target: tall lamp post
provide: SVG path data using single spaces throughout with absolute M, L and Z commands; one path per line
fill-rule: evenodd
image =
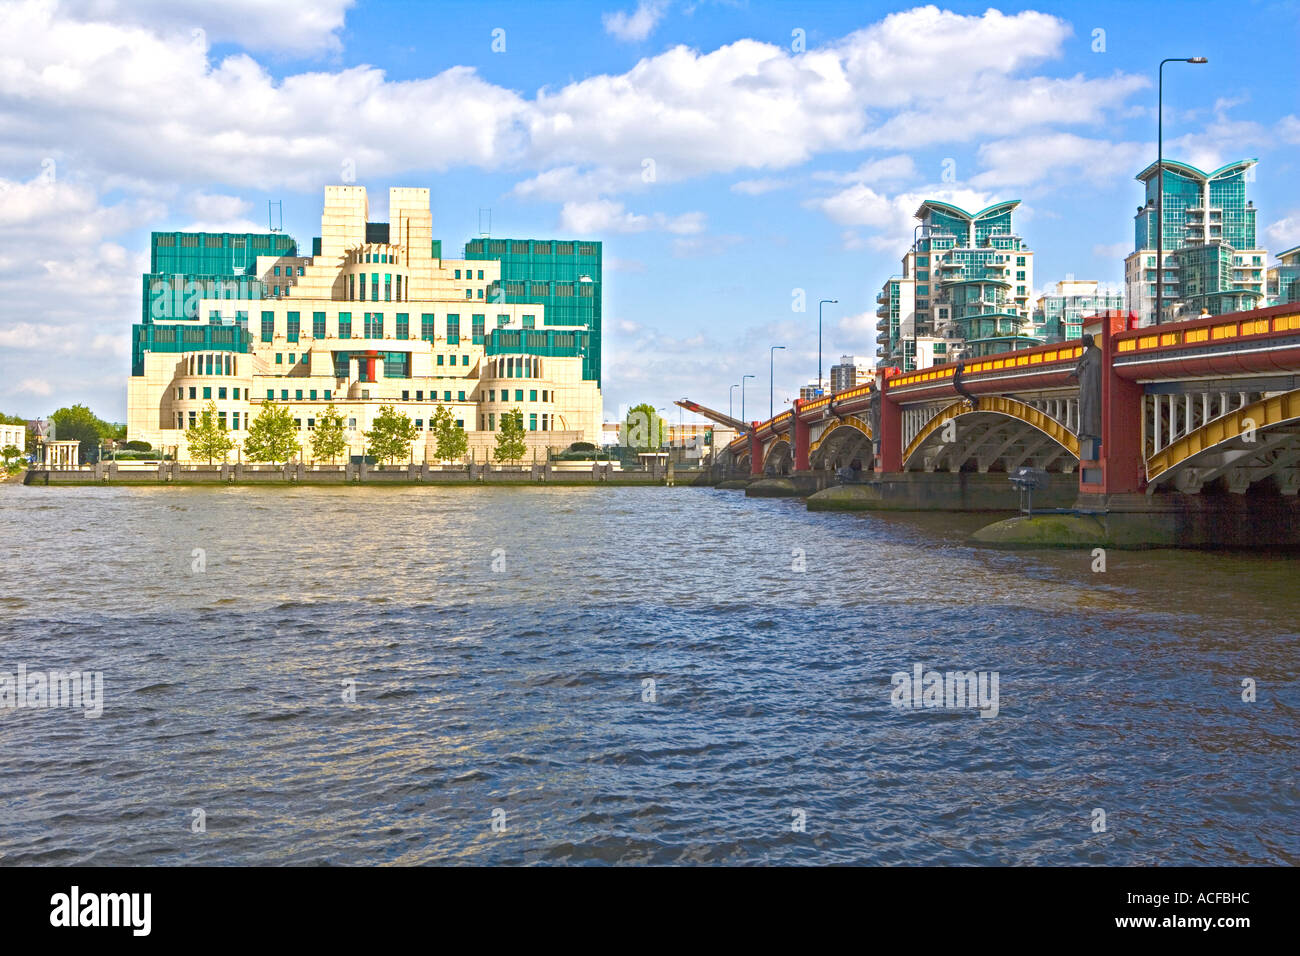
M 1191 57 L 1189 58 L 1167 58 L 1160 61 L 1158 72 L 1158 145 L 1156 221 L 1157 241 L 1156 272 L 1156 307 L 1154 324 L 1161 324 L 1163 320 L 1163 292 L 1164 278 L 1163 245 L 1163 67 L 1168 62 L 1183 62 L 1191 64 L 1204 64 L 1208 62 L 1206 57 Z
M 820 394 L 822 390 L 822 308 L 825 303 L 837 304 L 838 300 L 819 300 L 818 349 L 818 390 Z
M 751 374 L 742 375 L 742 381 L 741 385 L 742 393 L 742 420 L 748 422 L 748 421 L 745 417 L 745 388 L 744 383 L 746 379 L 757 377 Z
M 784 350 L 785 346 L 776 345 L 770 346 L 769 355 L 769 420 L 774 416 L 774 350 Z

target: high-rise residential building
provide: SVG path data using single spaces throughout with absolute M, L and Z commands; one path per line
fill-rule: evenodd
M 997 203 L 973 214 L 946 202 L 925 200 L 915 214 L 920 223 L 915 243 L 903 258 L 903 274 L 888 281 L 879 296 L 878 361 L 907 370 L 918 367 L 919 342 L 934 337 L 926 351 L 937 361 L 993 354 L 1040 343 L 1032 334 L 1031 291 L 1033 287 L 1033 253 L 1014 231 L 1013 214 L 1019 200 Z M 905 306 L 910 285 L 912 311 L 910 324 Z
M 1081 338 L 1084 319 L 1106 310 L 1123 310 L 1124 296 L 1121 289 L 1102 284 L 1095 280 L 1079 280 L 1069 277 L 1056 283 L 1054 289 L 1039 296 L 1034 313 L 1035 336 L 1048 343 Z
M 815 381 L 806 385 L 801 386 L 799 398 L 803 401 L 809 401 L 821 397 L 827 393 L 823 387 L 819 386 Z
M 1162 177 L 1157 163 L 1150 165 L 1135 177 L 1145 185 L 1145 203 L 1136 211 L 1134 251 L 1125 259 L 1127 307 L 1136 314 L 1140 325 L 1155 324 L 1157 199 L 1163 177 L 1162 241 L 1165 259 L 1161 277 L 1165 321 L 1207 313 L 1215 315 L 1257 307 L 1264 300 L 1266 251 L 1256 245 L 1256 209 L 1246 194 L 1257 160 L 1240 160 L 1208 173 L 1185 163 L 1165 159 Z
M 870 361 L 851 355 L 842 355 L 838 364 L 832 365 L 830 369 L 830 389 L 832 394 L 837 394 L 872 380 L 873 376 L 873 367 Z
M 1267 304 L 1272 305 L 1287 304 L 1300 301 L 1300 245 L 1278 254 L 1278 263 L 1267 270 Z
M 599 440 L 602 406 L 590 324 L 556 322 L 542 302 L 493 300 L 489 293 L 502 287 L 501 263 L 493 259 L 443 260 L 439 241 L 434 240 L 427 188 L 390 188 L 388 223 L 370 222 L 366 189 L 359 186 L 326 186 L 321 232 L 310 257 L 297 256 L 297 244 L 286 235 L 154 234 L 151 273 L 145 276 L 142 322 L 133 327 L 133 367 L 128 386 L 128 436 L 187 454 L 184 432 L 211 403 L 237 443 L 247 437 L 247 427 L 267 402 L 288 406 L 297 423 L 305 456 L 319 415 L 332 402 L 344 418 L 350 455 L 363 454 L 366 432 L 382 405 L 391 405 L 412 419 L 419 435 L 411 452 L 416 462 L 434 459 L 433 415 L 441 405 L 464 427 L 477 460 L 486 460 L 504 416 L 519 409 L 531 448 Z
M 543 306 L 546 325 L 586 328 L 589 348 L 583 355 L 583 378 L 601 383 L 602 305 L 602 244 L 597 241 L 565 240 L 527 240 L 484 237 L 465 243 L 466 260 L 494 260 L 499 263 L 500 280 L 487 290 L 488 302 Z

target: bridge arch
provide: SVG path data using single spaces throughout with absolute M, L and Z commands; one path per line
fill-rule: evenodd
M 809 443 L 809 462 L 814 471 L 827 467 L 836 468 L 845 466 L 855 459 L 862 461 L 866 470 L 871 467 L 873 437 L 869 423 L 856 416 L 850 415 L 826 425 L 818 438 Z
M 1283 494 L 1296 494 L 1300 489 L 1300 389 L 1265 396 L 1206 423 L 1171 443 L 1146 460 L 1148 494 L 1164 489 L 1171 489 L 1186 493 L 1199 493 L 1205 485 L 1222 479 L 1230 492 L 1241 494 L 1258 482 L 1272 477 Z
M 1071 471 L 1077 466 L 1080 450 L 1079 439 L 1068 427 L 1039 408 L 1018 400 L 999 396 L 980 397 L 978 407 L 965 400 L 954 401 L 942 407 L 919 428 L 903 450 L 903 471 L 932 471 L 942 467 L 955 472 L 972 463 L 979 472 L 986 472 L 995 467 L 1009 472 L 1025 464 L 1051 471 Z
M 763 469 L 765 474 L 772 470 L 776 475 L 786 476 L 790 474 L 793 469 L 793 450 L 788 436 L 782 435 L 769 443 L 765 451 L 763 463 Z

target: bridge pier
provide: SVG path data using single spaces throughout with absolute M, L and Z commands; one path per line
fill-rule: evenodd
M 794 469 L 796 473 L 811 471 L 809 450 L 810 442 L 810 424 L 800 419 L 802 405 L 804 400 L 796 399 L 794 403 L 793 426 L 794 434 Z

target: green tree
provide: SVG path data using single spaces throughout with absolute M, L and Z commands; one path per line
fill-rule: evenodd
M 464 457 L 468 449 L 468 440 L 464 428 L 454 420 L 450 411 L 439 403 L 432 419 L 431 425 L 436 441 L 436 456 L 441 462 L 455 461 Z
M 206 458 L 210 465 L 215 458 L 220 458 L 223 463 L 234 446 L 223 421 L 219 419 L 215 403 L 210 400 L 193 425 L 184 430 L 191 458 Z
M 410 418 L 404 413 L 396 412 L 392 405 L 383 405 L 373 420 L 371 430 L 363 432 L 367 442 L 367 453 L 381 462 L 391 462 L 399 458 L 406 458 L 410 453 L 411 444 L 418 436 L 418 432 Z
M 344 419 L 331 402 L 317 420 L 316 428 L 311 440 L 313 458 L 318 460 L 328 458 L 332 465 L 336 458 L 346 452 L 347 444 L 344 429 Z
M 643 403 L 630 408 L 623 429 L 623 445 L 636 449 L 657 450 L 666 442 L 667 426 L 663 419 L 658 415 L 654 406 L 648 403 Z
M 496 438 L 495 460 L 499 462 L 516 462 L 522 460 L 526 452 L 526 446 L 523 413 L 517 408 L 502 415 Z
M 286 463 L 302 450 L 297 438 L 298 431 L 288 407 L 269 402 L 263 402 L 261 411 L 248 427 L 248 435 L 244 443 L 244 453 L 252 461 L 262 461 L 272 463 Z
M 9 444 L 0 449 L 0 457 L 2 457 L 5 469 L 11 471 L 18 470 L 21 466 L 18 460 L 22 457 L 23 452 L 13 444 Z
M 90 462 L 97 461 L 101 442 L 114 436 L 117 431 L 116 427 L 100 419 L 83 404 L 58 409 L 50 417 L 55 427 L 55 437 L 61 441 L 79 441 L 80 460 Z

